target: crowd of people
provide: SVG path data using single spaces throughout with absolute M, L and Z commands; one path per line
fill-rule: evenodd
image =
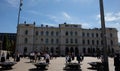
M 43 52 L 45 53 L 37 52 L 31 52 L 28 56 L 30 60 L 30 62 L 34 62 L 41 61 L 42 57 L 45 61 L 45 62 L 49 64 L 50 63 L 50 59 L 54 58 L 53 57 L 52 53 Z M 83 53 L 77 54 L 76 55 L 73 53 L 68 52 L 68 53 L 65 57 L 66 63 L 70 63 L 74 60 L 76 59 L 78 62 L 79 63 L 83 61 L 84 59 L 84 54 Z M 120 71 L 120 54 L 118 53 L 114 55 L 114 61 L 115 71 Z M 5 62 L 5 61 L 9 60 L 10 54 L 9 52 L 5 53 L 3 52 L 0 56 L 1 59 L 0 60 L 1 62 Z M 13 57 L 13 58 L 15 62 L 19 62 L 20 60 L 20 54 L 21 53 L 17 52 L 11 56 Z M 101 63 L 103 58 L 101 57 L 103 57 L 102 55 L 96 58 L 99 58 L 97 59 L 101 58 Z
M 0 57 L 1 57 L 0 61 L 2 62 L 9 61 L 10 56 L 11 56 L 9 52 L 2 52 Z M 19 62 L 20 60 L 20 55 L 17 51 L 17 53 L 12 55 L 12 59 L 13 58 L 15 62 Z
M 46 62 L 47 63 L 49 63 L 52 56 L 49 56 L 51 55 L 46 52 L 42 53 L 38 52 L 32 52 L 29 54 L 30 62 L 34 62 L 39 61 L 42 59 L 42 56 Z
M 82 62 L 84 58 L 84 54 L 83 53 L 75 55 L 74 53 L 68 53 L 66 56 L 66 63 L 70 63 L 71 61 L 75 59 L 76 56 L 76 60 L 78 61 L 78 63 Z

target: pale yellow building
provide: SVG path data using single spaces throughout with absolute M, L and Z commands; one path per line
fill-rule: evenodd
M 89 29 L 85 29 L 80 26 L 82 25 L 76 24 L 69 24 L 63 23 L 65 24 L 59 24 L 59 27 L 55 27 L 46 25 L 36 26 L 35 23 L 33 24 L 18 24 L 17 29 L 17 46 L 16 50 L 20 52 L 22 54 L 28 54 L 33 51 L 42 52 L 47 51 L 47 52 L 59 55 L 65 55 L 69 52 L 77 54 L 80 53 L 85 53 L 83 54 L 88 55 L 95 54 L 97 51 L 98 50 L 102 51 L 102 43 L 103 45 L 102 38 L 101 29 L 99 28 Z M 114 28 L 108 28 L 106 29 L 107 45 L 108 51 L 110 54 L 116 52 L 114 51 L 118 50 L 118 38 L 117 33 L 118 31 Z

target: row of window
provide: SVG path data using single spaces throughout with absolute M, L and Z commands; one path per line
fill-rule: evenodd
M 66 38 L 66 43 L 78 43 L 78 39 L 71 39 L 73 38 L 70 39 Z
M 84 33 L 83 31 L 82 36 L 85 37 L 102 37 L 103 36 L 102 33 Z M 112 37 L 113 37 L 113 36 L 111 32 L 109 36 Z
M 82 44 L 85 45 L 91 45 L 89 44 L 95 45 L 96 42 L 96 45 L 103 45 L 103 41 L 101 40 L 82 40 Z M 111 40 L 110 39 L 110 44 L 113 45 L 113 41 Z
M 84 45 L 88 45 L 92 44 L 93 45 L 103 45 L 103 41 L 101 40 L 84 40 L 83 38 L 82 43 Z M 45 42 L 47 45 L 49 43 L 54 44 L 54 43 L 58 44 L 59 43 L 59 39 L 50 39 L 46 38 L 45 41 L 42 37 L 41 39 L 41 42 Z M 71 39 L 66 38 L 66 43 L 76 43 L 77 44 L 78 43 L 78 39 L 76 37 L 75 39 L 69 38 Z M 24 41 L 26 43 L 28 43 L 28 38 L 25 38 Z M 111 40 L 110 39 L 110 44 L 113 45 L 113 41 Z
M 45 40 L 42 38 L 41 37 L 41 42 L 45 42 L 47 44 L 51 42 L 51 44 L 55 44 L 54 43 L 58 44 L 59 43 L 59 39 L 50 39 L 46 38 Z M 25 38 L 24 41 L 24 43 L 28 43 L 28 38 Z
M 55 36 L 55 35 L 58 36 L 59 34 L 59 32 L 57 30 L 56 32 L 52 31 L 51 32 L 47 31 L 43 32 L 45 31 L 41 31 L 40 34 L 37 30 L 35 34 L 38 35 L 44 36 L 42 35 L 50 36 L 48 35 Z M 102 33 L 98 34 L 99 33 L 84 33 L 83 31 L 82 36 L 83 37 L 102 37 L 103 36 Z M 71 31 L 70 32 L 66 31 L 65 34 L 67 36 L 77 36 L 78 34 L 78 32 L 76 30 L 75 32 Z M 25 35 L 28 35 L 28 30 L 26 30 L 25 33 Z M 110 37 L 113 37 L 112 33 L 110 33 Z

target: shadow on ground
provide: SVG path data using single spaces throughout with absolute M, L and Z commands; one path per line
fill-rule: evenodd
M 14 68 L 0 68 L 0 71 L 12 70 Z
M 49 69 L 45 69 L 35 68 L 31 68 L 33 69 L 29 69 L 29 71 L 47 71 Z
M 64 66 L 63 71 L 82 71 L 81 67 L 80 69 L 70 69 L 65 67 Z

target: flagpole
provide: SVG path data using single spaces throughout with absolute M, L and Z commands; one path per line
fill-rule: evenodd
M 18 44 L 18 40 L 19 42 L 18 37 L 18 27 L 20 18 L 20 14 L 22 3 L 23 0 L 20 0 L 18 13 L 18 18 L 17 25 L 17 29 L 16 40 L 16 44 L 15 55 L 17 51 L 18 52 L 17 46 Z
M 19 24 L 20 16 L 20 14 L 22 3 L 23 0 L 20 0 L 19 9 L 18 15 L 18 19 L 17 26 Z
M 101 23 L 101 30 L 102 34 L 103 46 L 103 59 L 102 57 L 103 61 L 102 62 L 104 67 L 104 71 L 109 71 L 109 65 L 107 51 L 107 46 L 106 33 L 105 21 L 104 17 L 104 13 L 103 0 L 99 0 L 100 5 L 100 9 Z

